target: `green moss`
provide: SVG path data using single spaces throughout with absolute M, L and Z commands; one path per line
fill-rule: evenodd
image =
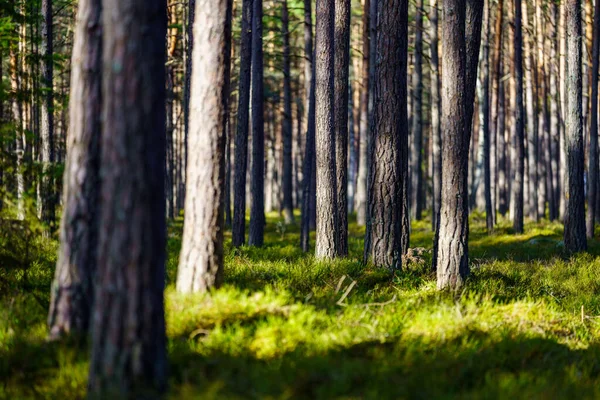
M 470 250 L 472 273 L 464 290 L 459 294 L 438 293 L 429 266 L 431 255 L 427 251 L 396 275 L 361 264 L 363 228 L 350 221 L 350 257 L 329 263 L 318 262 L 299 251 L 299 226 L 282 227 L 278 215 L 269 215 L 264 248 L 231 248 L 227 242 L 225 286 L 214 293 L 183 296 L 174 290 L 182 220 L 172 223 L 169 230 L 166 303 L 170 361 L 170 397 L 175 399 L 198 398 L 342 398 L 346 399 L 381 398 L 600 398 L 600 281 L 600 244 L 592 240 L 589 253 L 566 258 L 561 247 L 562 227 L 554 223 L 528 224 L 524 235 L 512 235 L 507 220 L 491 235 L 484 233 L 485 220 L 476 214 L 471 220 Z M 45 319 L 57 243 L 38 239 L 28 268 L 1 268 L 0 274 L 0 398 L 83 398 L 85 391 L 88 356 L 87 343 L 46 343 Z M 413 224 L 412 245 L 430 251 L 432 237 L 429 220 Z M 352 282 L 356 282 L 345 298 L 340 301 Z

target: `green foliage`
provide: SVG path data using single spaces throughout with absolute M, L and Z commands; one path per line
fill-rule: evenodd
M 170 399 L 200 398 L 424 398 L 600 398 L 600 266 L 598 241 L 591 241 L 591 253 L 564 259 L 561 244 L 562 226 L 550 223 L 528 224 L 525 235 L 510 235 L 509 223 L 502 221 L 498 230 L 489 236 L 484 233 L 485 222 L 477 214 L 472 218 L 471 251 L 473 272 L 465 289 L 458 294 L 436 292 L 434 275 L 429 268 L 432 235 L 427 221 L 415 223 L 412 235 L 414 248 L 423 247 L 401 273 L 393 274 L 361 265 L 363 229 L 351 222 L 350 258 L 329 263 L 319 262 L 300 251 L 298 226 L 288 226 L 283 237 L 277 226 L 279 215 L 268 215 L 266 246 L 261 249 L 246 247 L 234 250 L 227 245 L 225 287 L 209 294 L 180 295 L 174 289 L 181 230 L 181 219 L 169 226 L 166 303 L 170 361 Z M 46 308 L 57 243 L 37 238 L 34 259 L 26 275 L 2 265 L 1 278 L 13 282 L 0 296 L 0 398 L 80 398 L 84 397 L 88 358 L 85 343 L 46 343 Z

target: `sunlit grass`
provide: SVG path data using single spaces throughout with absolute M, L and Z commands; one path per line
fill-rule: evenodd
M 470 250 L 472 273 L 464 290 L 455 294 L 437 292 L 430 267 L 432 234 L 429 220 L 413 223 L 412 247 L 423 247 L 427 252 L 395 275 L 362 264 L 362 228 L 351 222 L 348 259 L 323 263 L 299 251 L 299 215 L 295 226 L 282 227 L 278 214 L 269 214 L 264 249 L 245 247 L 233 250 L 227 242 L 225 286 L 210 294 L 180 295 L 174 289 L 181 230 L 181 219 L 170 225 L 167 266 L 168 284 L 165 298 L 169 342 L 171 398 L 424 398 L 599 398 L 600 394 L 600 250 L 598 242 L 590 242 L 590 253 L 565 258 L 562 247 L 562 226 L 557 223 L 529 223 L 523 235 L 512 235 L 509 221 L 502 220 L 493 235 L 485 234 L 485 221 L 477 213 L 471 220 Z M 35 246 L 34 264 L 27 271 L 0 269 L 0 398 L 80 398 L 84 396 L 88 360 L 86 343 L 45 343 L 45 321 L 56 243 L 46 242 Z

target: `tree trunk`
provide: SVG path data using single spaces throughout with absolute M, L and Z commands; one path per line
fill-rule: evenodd
M 125 397 L 151 397 L 156 392 L 163 392 L 166 387 L 166 346 L 163 295 L 165 280 L 166 235 L 164 185 L 165 161 L 165 106 L 166 2 L 162 0 L 106 0 L 102 3 L 109 12 L 104 13 L 103 94 L 103 125 L 101 147 L 101 186 L 98 255 L 97 291 L 94 302 L 92 351 L 88 386 L 90 398 Z M 216 9 L 203 0 L 196 10 Z
M 524 148 L 524 120 L 523 87 L 523 50 L 522 27 L 522 7 L 521 0 L 514 0 L 514 63 L 516 91 L 514 115 L 515 124 L 514 128 L 515 158 L 515 164 L 511 165 L 514 170 L 514 180 L 512 184 L 514 207 L 513 205 L 514 214 L 512 216 L 515 233 L 523 233 L 524 226 L 523 222 L 524 212 L 524 159 L 525 155 Z
M 289 20 L 287 4 L 287 0 L 284 0 L 282 6 L 282 32 L 284 48 L 283 53 L 284 94 L 284 104 L 283 127 L 282 135 L 283 137 L 283 163 L 282 174 L 283 180 L 282 184 L 283 200 L 282 204 L 285 223 L 289 224 L 294 222 L 293 205 L 293 174 L 292 151 L 293 140 L 292 123 L 291 75 L 290 52 L 290 43 Z
M 337 227 L 338 231 L 337 250 L 339 256 L 346 256 L 348 252 L 348 198 L 347 194 L 348 180 L 348 153 L 349 77 L 350 42 L 350 0 L 335 0 L 335 16 L 334 63 L 335 67 L 334 80 L 335 143 L 336 151 L 335 157 L 337 192 Z
M 578 252 L 587 250 L 585 219 L 584 174 L 583 130 L 582 117 L 582 73 L 581 69 L 582 49 L 581 36 L 582 32 L 581 19 L 581 0 L 567 0 L 566 20 L 567 30 L 567 93 L 568 97 L 567 104 L 568 109 L 567 114 L 565 144 L 568 176 L 567 177 L 567 200 L 565 217 L 564 242 L 567 252 Z
M 432 229 L 436 230 L 439 216 L 441 193 L 441 147 L 442 141 L 440 121 L 441 117 L 441 87 L 438 49 L 439 45 L 438 24 L 438 0 L 431 0 L 431 9 L 429 18 L 431 31 L 430 35 L 431 69 L 431 111 L 432 115 L 431 120 L 432 150 L 432 198 L 433 202 L 432 207 Z
M 248 241 L 249 245 L 259 247 L 263 246 L 265 217 L 264 212 L 264 179 L 265 167 L 264 163 L 265 149 L 264 118 L 263 46 L 262 33 L 263 0 L 253 0 L 252 37 L 252 155 L 251 178 L 251 207 L 249 233 Z
M 54 224 L 55 216 L 55 207 L 52 171 L 51 167 L 54 162 L 54 108 L 53 103 L 54 99 L 53 78 L 53 10 L 52 0 L 42 0 L 42 35 L 41 39 L 42 53 L 42 89 L 44 94 L 41 109 L 41 146 L 42 176 L 42 220 L 52 228 Z
M 316 244 L 315 254 L 317 258 L 335 258 L 338 254 L 337 241 L 339 229 L 337 214 L 336 167 L 336 143 L 334 119 L 334 40 L 335 30 L 334 21 L 335 9 L 334 0 L 317 0 L 316 7 L 317 22 L 316 27 L 315 62 L 316 84 L 315 89 L 316 103 L 316 175 L 317 211 Z
M 78 7 L 78 13 L 72 55 L 68 147 L 64 178 L 63 214 L 60 229 L 60 246 L 53 284 L 51 290 L 51 298 L 48 322 L 51 340 L 73 333 L 85 335 L 88 331 L 93 300 L 93 277 L 96 271 L 96 249 L 98 237 L 98 227 L 100 179 L 99 174 L 102 95 L 101 71 L 102 67 L 102 49 L 101 0 L 80 0 Z
M 402 265 L 401 240 L 402 226 L 402 211 L 401 206 L 403 185 L 401 136 L 408 136 L 406 77 L 407 73 L 408 27 L 408 0 L 379 0 L 377 9 L 378 35 L 374 49 L 378 62 L 375 70 L 373 108 L 372 141 L 370 148 L 371 156 L 369 187 L 369 199 L 368 203 L 371 223 L 370 235 L 366 237 L 365 250 L 375 266 L 400 269 Z
M 24 156 L 23 143 L 23 130 L 24 124 L 22 116 L 23 110 L 20 98 L 21 84 L 19 73 L 19 63 L 18 52 L 15 44 L 10 45 L 10 66 L 11 80 L 12 102 L 11 100 L 13 119 L 16 125 L 15 150 L 15 155 L 16 163 L 15 178 L 16 182 L 17 220 L 25 220 L 25 206 L 24 202 L 25 188 L 25 184 L 23 172 L 23 160 Z
M 587 238 L 593 238 L 595 228 L 598 181 L 599 172 L 598 155 L 598 81 L 600 48 L 600 38 L 599 34 L 600 24 L 600 0 L 596 0 L 595 5 L 592 53 L 592 60 L 590 116 L 590 142 L 589 155 L 588 178 L 588 203 L 587 226 Z
M 415 36 L 414 59 L 412 78 L 414 107 L 412 111 L 412 135 L 413 139 L 412 144 L 411 187 L 411 215 L 417 220 L 422 220 L 423 202 L 422 196 L 423 188 L 423 172 L 422 168 L 423 160 L 423 114 L 422 110 L 423 100 L 423 72 L 422 67 L 423 45 L 423 13 L 424 11 L 423 0 L 418 0 L 416 5 L 415 24 Z
M 198 14 L 194 29 L 197 42 L 192 55 L 195 74 L 192 80 L 191 113 L 189 140 L 190 153 L 187 174 L 187 181 L 184 228 L 177 280 L 177 290 L 184 293 L 195 292 L 204 292 L 221 285 L 223 278 L 224 185 L 225 169 L 225 128 L 228 116 L 226 111 L 228 100 L 230 78 L 231 30 L 232 0 L 220 0 L 215 4 L 214 0 L 200 0 L 198 4 Z M 215 96 L 215 87 L 220 89 Z
M 315 114 L 315 82 L 313 56 L 312 31 L 312 23 L 311 0 L 304 0 L 304 50 L 305 60 L 304 67 L 306 90 L 306 124 L 307 128 L 306 132 L 305 153 L 303 171 L 302 217 L 301 242 L 301 247 L 304 252 L 308 252 L 310 244 L 311 212 L 311 206 L 313 191 L 313 179 L 315 175 Z
M 491 185 L 490 143 L 490 86 L 489 82 L 490 72 L 490 53 L 489 49 L 490 45 L 491 8 L 490 0 L 487 1 L 485 19 L 486 23 L 485 28 L 485 43 L 483 47 L 483 62 L 482 67 L 483 71 L 482 94 L 482 106 L 483 119 L 482 130 L 484 147 L 483 156 L 484 182 L 485 211 L 486 213 L 486 228 L 488 233 L 492 232 L 494 228 L 493 208 L 492 204 Z
M 491 70 L 492 84 L 490 131 L 493 145 L 491 164 L 492 178 L 491 176 L 492 190 L 492 205 L 494 225 L 496 222 L 496 213 L 499 203 L 499 174 L 500 170 L 499 165 L 499 152 L 500 148 L 499 131 L 500 119 L 499 121 L 500 107 L 500 94 L 502 83 L 501 79 L 502 77 L 502 57 L 501 57 L 503 38 L 503 0 L 498 0 L 494 42 L 494 47 L 492 57 L 492 66 Z
M 442 63 L 444 74 L 443 83 L 442 120 L 444 135 L 442 146 L 442 187 L 440 219 L 434 266 L 437 270 L 437 289 L 456 289 L 462 286 L 469 272 L 468 255 L 468 157 L 479 48 L 482 22 L 483 2 L 475 0 L 470 0 L 466 5 L 464 0 L 450 0 L 444 6 L 443 41 L 444 54 Z
M 232 246 L 239 247 L 245 243 L 246 200 L 246 174 L 248 162 L 248 148 L 249 110 L 251 75 L 252 37 L 253 5 L 253 0 L 243 0 L 242 7 L 242 20 L 240 46 L 240 65 L 238 99 L 237 120 L 237 127 L 235 140 L 234 167 L 235 172 L 234 179 L 234 206 L 232 230 Z

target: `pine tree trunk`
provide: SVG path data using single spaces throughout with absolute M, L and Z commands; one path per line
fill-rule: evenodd
M 423 202 L 422 196 L 423 188 L 423 121 L 423 70 L 422 66 L 423 46 L 423 13 L 424 11 L 423 0 L 418 0 L 416 5 L 415 16 L 415 30 L 414 59 L 412 79 L 414 105 L 412 115 L 412 135 L 413 139 L 412 143 L 411 188 L 411 215 L 417 220 L 422 220 Z
M 593 38 L 592 53 L 592 62 L 590 112 L 590 139 L 588 175 L 588 192 L 587 237 L 592 239 L 594 235 L 597 207 L 599 166 L 598 161 L 598 76 L 599 72 L 600 40 L 599 32 L 600 26 L 600 0 L 596 0 L 595 4 Z
M 583 122 L 582 117 L 582 73 L 581 69 L 582 49 L 581 36 L 582 32 L 581 21 L 581 0 L 567 0 L 566 20 L 567 32 L 567 114 L 565 144 L 568 176 L 567 181 L 567 201 L 564 222 L 565 226 L 564 235 L 565 248 L 570 252 L 586 251 L 587 246 L 586 238 L 585 213 L 584 180 Z
M 491 9 L 490 0 L 487 1 L 485 20 L 486 21 L 484 38 L 485 42 L 483 46 L 483 62 L 482 67 L 483 71 L 482 94 L 482 106 L 483 119 L 482 130 L 484 147 L 483 156 L 484 182 L 485 212 L 486 212 L 486 228 L 488 233 L 492 232 L 494 228 L 494 224 L 492 200 L 490 152 L 490 86 L 490 67 L 489 63 L 490 59 L 490 43 Z
M 84 335 L 88 332 L 93 300 L 93 277 L 96 271 L 96 249 L 98 238 L 98 227 L 100 179 L 99 173 L 102 95 L 101 71 L 102 67 L 102 49 L 101 0 L 81 0 L 78 5 L 78 13 L 72 55 L 68 148 L 64 177 L 63 213 L 60 228 L 60 246 L 54 279 L 51 290 L 51 298 L 48 322 L 51 339 L 56 339 L 62 336 L 75 333 Z
M 103 71 L 103 124 L 101 146 L 101 185 L 98 256 L 97 290 L 94 303 L 92 352 L 88 387 L 90 398 L 125 397 L 151 397 L 156 392 L 164 392 L 166 385 L 166 346 L 163 295 L 165 280 L 166 235 L 164 185 L 165 161 L 165 106 L 166 2 L 162 0 L 104 0 L 104 9 L 109 10 L 103 17 L 104 34 Z M 204 0 L 196 10 L 212 9 Z
M 315 67 L 316 81 L 315 91 L 316 117 L 316 174 L 317 212 L 316 243 L 315 254 L 317 258 L 335 258 L 338 254 L 337 240 L 339 229 L 337 214 L 336 165 L 336 144 L 334 117 L 334 68 L 335 4 L 334 0 L 317 0 L 316 7 L 316 21 Z
M 517 234 L 522 233 L 524 228 L 524 159 L 525 155 L 524 148 L 524 115 L 523 92 L 523 50 L 522 27 L 522 5 L 521 0 L 514 0 L 514 62 L 516 91 L 514 115 L 515 125 L 514 129 L 515 157 L 515 164 L 510 168 L 514 168 L 514 180 L 512 185 L 514 203 L 513 228 Z
M 234 179 L 234 206 L 232 230 L 232 246 L 239 247 L 245 243 L 246 206 L 246 174 L 248 163 L 248 136 L 250 107 L 249 109 L 251 76 L 252 38 L 253 4 L 253 0 L 243 0 L 242 7 L 242 21 L 240 45 L 240 65 L 237 114 L 237 127 L 235 140 L 234 167 L 235 172 Z
M 438 10 L 438 0 L 430 0 L 431 4 L 430 17 L 429 15 L 431 34 L 430 32 L 431 72 L 431 111 L 432 115 L 431 120 L 432 150 L 432 190 L 433 194 L 432 199 L 432 230 L 436 229 L 439 216 L 441 193 L 441 145 L 442 141 L 440 120 L 441 118 L 441 77 L 439 63 L 439 56 L 438 49 L 439 45 Z
M 25 217 L 25 207 L 24 203 L 25 185 L 23 170 L 24 153 L 23 146 L 23 129 L 24 125 L 22 116 L 23 114 L 23 108 L 19 97 L 21 89 L 21 82 L 19 74 L 19 60 L 16 45 L 12 44 L 10 48 L 10 65 L 12 100 L 11 102 L 12 108 L 13 119 L 16 126 L 16 133 L 14 150 L 16 162 L 15 176 L 16 184 L 17 219 L 22 221 Z
M 377 7 L 378 36 L 373 49 L 378 60 L 374 78 L 373 114 L 370 175 L 369 182 L 369 208 L 371 228 L 365 242 L 366 253 L 375 266 L 400 269 L 402 265 L 401 241 L 402 225 L 402 211 L 401 207 L 403 182 L 401 137 L 408 135 L 406 74 L 407 70 L 408 0 L 379 0 Z
M 292 123 L 291 75 L 289 18 L 287 4 L 287 0 L 284 0 L 282 7 L 282 33 L 284 46 L 283 53 L 284 95 L 283 138 L 283 163 L 282 174 L 283 180 L 282 184 L 283 200 L 282 204 L 284 217 L 286 224 L 294 223 L 293 204 L 293 174 L 292 151 L 293 140 Z
M 348 180 L 348 153 L 349 77 L 350 45 L 350 12 L 351 4 L 350 0 L 335 0 L 335 10 L 334 69 L 334 82 L 335 142 L 336 152 L 335 156 L 337 195 L 337 225 L 338 229 L 337 250 L 339 256 L 346 256 L 348 252 L 348 198 L 347 194 Z
M 41 109 L 41 146 L 42 176 L 42 220 L 52 228 L 55 218 L 55 207 L 52 171 L 51 166 L 53 165 L 55 157 L 54 146 L 54 116 L 53 61 L 53 7 L 52 0 L 42 0 L 41 4 L 43 17 L 42 20 L 41 45 L 42 49 L 42 89 L 44 94 Z
M 264 212 L 264 181 L 265 167 L 264 162 L 265 150 L 264 117 L 263 48 L 262 30 L 263 0 L 253 0 L 252 37 L 252 154 L 251 177 L 251 206 L 248 245 L 259 247 L 263 246 L 265 217 Z
M 192 55 L 195 74 L 192 79 L 191 114 L 189 137 L 190 154 L 188 167 L 184 227 L 177 279 L 177 290 L 184 293 L 195 292 L 204 292 L 221 285 L 223 278 L 224 185 L 225 169 L 225 128 L 228 116 L 226 110 L 228 101 L 230 78 L 231 30 L 232 0 L 219 0 L 215 5 L 213 0 L 199 0 L 197 20 L 194 29 L 197 42 Z

